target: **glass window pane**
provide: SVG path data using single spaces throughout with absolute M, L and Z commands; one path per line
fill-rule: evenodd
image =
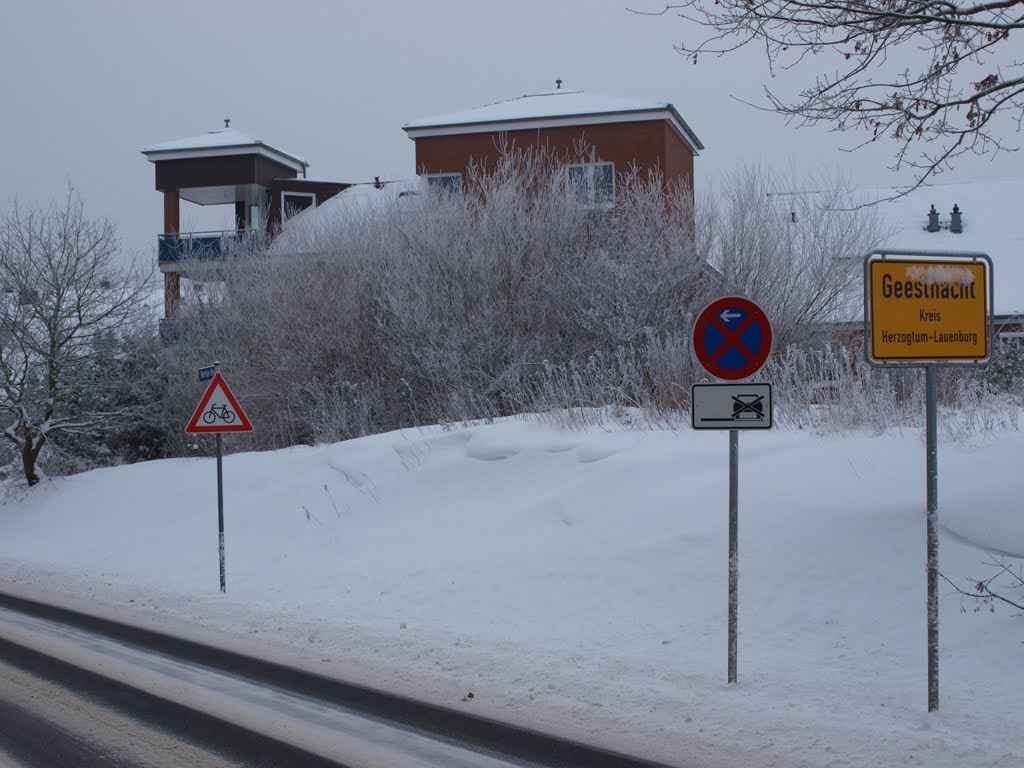
M 427 176 L 427 180 L 428 188 L 433 191 L 451 194 L 457 193 L 461 191 L 461 174 L 443 174 Z
M 283 193 L 282 197 L 283 219 L 286 221 L 302 211 L 312 206 L 314 201 L 314 197 L 307 195 L 293 194 Z
M 612 163 L 601 163 L 594 167 L 595 174 L 594 183 L 594 202 L 600 204 L 612 203 L 614 200 L 614 167 Z

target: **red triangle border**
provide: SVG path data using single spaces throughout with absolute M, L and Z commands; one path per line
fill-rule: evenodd
M 220 372 L 216 372 L 193 414 L 185 430 L 186 433 L 194 434 L 236 432 L 248 432 L 254 429 L 251 423 L 228 386 L 226 381 Z M 212 425 L 200 424 L 200 418 L 218 386 L 222 389 L 228 401 L 239 420 L 237 424 L 223 425 L 216 424 Z

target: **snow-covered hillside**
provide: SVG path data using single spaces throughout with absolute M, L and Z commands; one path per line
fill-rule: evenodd
M 688 766 L 1007 766 L 1024 764 L 1024 736 L 1018 728 L 1024 621 L 1012 608 L 977 612 L 944 584 L 941 599 L 941 711 L 926 713 L 923 438 L 916 433 L 831 438 L 784 430 L 742 434 L 740 446 L 740 550 L 739 685 L 726 684 L 727 433 L 627 429 L 610 423 L 570 432 L 527 419 L 484 425 L 391 433 L 334 445 L 230 456 L 225 461 L 228 592 L 219 594 L 214 462 L 204 459 L 151 462 L 48 481 L 33 490 L 12 492 L 0 511 L 0 587 L 22 594 L 55 594 L 86 608 L 291 660 L 319 671 Z M 940 443 L 941 569 L 953 580 L 986 576 L 987 549 L 1024 556 L 1024 517 L 1020 513 L 1024 433 L 988 434 L 969 445 Z

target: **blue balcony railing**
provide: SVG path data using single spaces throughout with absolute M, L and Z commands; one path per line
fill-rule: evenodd
M 168 346 L 186 341 L 188 337 L 188 328 L 185 318 L 161 318 L 158 325 L 159 339 L 163 346 Z
M 189 233 L 163 234 L 158 236 L 158 264 L 165 265 L 193 262 L 206 262 L 222 260 L 233 251 L 240 252 L 252 247 L 264 245 L 266 237 L 263 233 L 254 231 L 218 231 Z

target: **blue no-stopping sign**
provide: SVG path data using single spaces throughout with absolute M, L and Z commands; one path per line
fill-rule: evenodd
M 745 379 L 757 372 L 765 363 L 772 347 L 772 329 L 765 313 L 756 303 L 741 297 L 725 297 L 712 302 L 699 315 L 694 327 L 693 340 L 695 355 L 703 367 L 713 376 L 730 381 Z

